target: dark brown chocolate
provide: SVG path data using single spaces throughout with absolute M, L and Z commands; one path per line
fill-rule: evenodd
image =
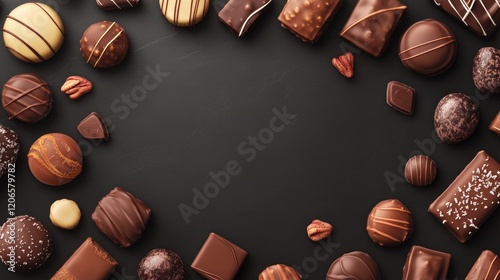
M 500 93 L 500 50 L 492 47 L 484 47 L 479 50 L 476 55 L 474 59 L 473 66 L 473 80 L 476 87 L 482 92 L 489 94 L 496 94 Z
M 435 109 L 434 122 L 435 129 L 438 136 L 442 141 L 448 144 L 456 144 L 466 140 L 471 137 L 478 127 L 480 116 L 478 107 L 469 96 L 461 93 L 452 93 L 454 94 L 449 94 L 442 98 Z
M 96 5 L 97 3 L 98 7 L 104 10 L 114 10 L 118 9 L 120 10 L 126 8 L 132 8 L 138 6 L 141 2 L 141 0 L 96 0 Z
M 423 155 L 416 155 L 408 160 L 406 164 L 404 173 L 406 181 L 411 184 L 417 186 L 426 186 L 432 184 L 436 176 L 437 172 L 437 168 L 435 163 L 430 157 Z
M 12 165 L 16 163 L 18 153 L 20 149 L 19 139 L 17 133 L 11 129 L 5 126 L 0 124 L 0 178 L 4 174 L 10 169 L 13 170 Z
M 451 256 L 450 254 L 425 248 L 420 246 L 413 246 L 409 254 L 408 254 L 406 262 L 403 268 L 403 280 L 427 280 L 431 279 L 436 280 L 446 280 L 446 276 L 448 272 Z
M 398 199 L 388 199 L 380 202 L 373 208 L 368 217 L 366 229 L 371 239 L 376 243 L 382 246 L 391 247 L 401 244 L 409 238 L 413 232 L 413 220 L 411 212 Z
M 485 250 L 479 257 L 467 275 L 465 280 L 496 280 L 500 279 L 500 261 L 495 253 L 489 250 Z
M 500 111 L 499 111 L 496 116 L 493 120 L 489 126 L 489 130 L 493 132 L 499 136 L 500 136 Z
M 387 84 L 386 101 L 388 105 L 404 114 L 408 115 L 412 115 L 414 111 L 415 97 L 415 90 L 411 87 L 399 82 L 392 81 Z
M 100 200 L 92 215 L 93 220 L 101 231 L 116 243 L 125 248 L 130 246 L 141 237 L 146 225 L 150 218 L 151 210 L 145 203 L 138 199 L 130 193 L 125 191 L 121 187 L 116 187 L 108 194 Z
M 266 268 L 265 270 L 260 273 L 258 280 L 301 280 L 302 278 L 300 274 L 294 269 L 293 268 L 286 265 L 281 264 L 277 264 Z
M 389 41 L 391 34 L 399 22 L 407 7 L 397 0 L 359 0 L 344 27 L 340 33 L 341 36 L 366 52 L 376 57 L 380 56 L 385 49 Z
M 476 156 L 465 168 L 450 185 L 429 207 L 428 211 L 438 219 L 459 241 L 463 243 L 469 240 L 472 236 L 487 219 L 493 213 L 500 203 L 500 164 L 488 154 L 484 151 L 480 151 Z
M 219 19 L 226 25 L 229 29 L 240 37 L 244 36 L 247 31 L 258 18 L 264 10 L 271 2 L 271 0 L 230 0 L 223 8 L 218 14 Z
M 373 259 L 367 254 L 363 252 L 358 251 L 354 251 L 343 255 L 339 258 L 334 261 L 330 267 L 328 271 L 326 276 L 326 280 L 352 279 L 375 280 L 380 280 L 381 278 L 379 270 L 377 265 Z
M 140 280 L 162 280 L 166 279 L 171 280 L 183 280 L 187 279 L 183 261 L 177 253 L 170 250 L 162 249 L 152 249 L 140 262 L 137 271 L 138 276 Z
M 108 130 L 102 118 L 96 112 L 92 112 L 85 118 L 81 121 L 77 128 L 77 129 L 84 138 L 94 140 L 100 140 L 104 141 L 108 140 L 109 135 Z

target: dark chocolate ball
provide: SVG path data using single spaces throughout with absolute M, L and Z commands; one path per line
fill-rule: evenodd
M 424 155 L 416 155 L 408 160 L 406 164 L 404 174 L 407 182 L 413 185 L 418 186 L 426 186 L 432 184 L 436 176 L 437 170 L 435 162 L 429 157 Z
M 187 279 L 183 262 L 179 255 L 171 250 L 161 249 L 152 249 L 140 262 L 137 271 L 140 280 L 182 280 Z
M 4 84 L 2 94 L 2 105 L 9 115 L 10 119 L 14 118 L 24 122 L 34 123 L 39 121 L 48 115 L 52 107 L 52 93 L 47 83 L 35 74 L 31 74 L 20 74 L 12 77 Z
M 0 257 L 3 263 L 8 267 L 13 265 L 15 272 L 24 272 L 34 270 L 42 266 L 51 255 L 53 248 L 51 236 L 43 224 L 34 217 L 25 215 L 15 217 L 5 222 L 0 229 Z
M 382 246 L 391 247 L 401 244 L 409 238 L 413 232 L 413 220 L 411 212 L 397 199 L 389 199 L 380 202 L 373 208 L 368 217 L 367 222 L 367 231 L 371 239 L 376 243 Z
M 343 255 L 339 258 L 334 261 L 330 267 L 328 271 L 326 276 L 326 280 L 354 279 L 367 280 L 380 280 L 381 278 L 379 270 L 377 265 L 371 257 L 367 254 L 363 252 L 358 251 L 354 251 Z
M 20 147 L 18 136 L 13 130 L 5 126 L 0 124 L 0 177 L 8 171 L 8 169 L 16 169 L 11 166 L 15 164 Z
M 447 95 L 440 100 L 435 111 L 434 120 L 434 125 L 438 136 L 444 143 L 453 144 L 459 143 L 471 137 L 477 128 L 479 121 L 479 109 L 469 96 L 461 93 L 453 93 Z
M 76 142 L 70 137 L 64 134 L 58 133 L 50 133 L 42 136 L 33 143 L 28 154 L 28 161 L 29 167 L 33 175 L 40 181 L 48 185 L 57 186 L 63 185 L 71 181 L 81 173 L 83 160 L 80 148 Z
M 293 268 L 286 265 L 281 264 L 277 264 L 266 268 L 265 270 L 261 272 L 258 279 L 261 280 L 298 280 L 302 279 L 301 275 L 294 269 Z
M 96 68 L 104 69 L 113 67 L 118 65 L 123 61 L 127 54 L 129 46 L 129 39 L 124 29 L 117 22 L 102 21 L 93 24 L 86 29 L 80 41 L 80 50 L 86 62 Z
M 473 79 L 474 83 L 478 89 L 482 92 L 489 94 L 495 94 L 500 93 L 500 50 L 492 47 L 486 47 L 480 49 L 477 53 L 474 59 L 473 68 Z

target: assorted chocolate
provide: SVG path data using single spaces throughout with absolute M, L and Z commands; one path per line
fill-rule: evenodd
M 437 173 L 437 168 L 435 163 L 430 157 L 423 155 L 416 155 L 408 160 L 405 166 L 404 174 L 407 182 L 413 185 L 418 186 L 427 186 L 433 183 Z
M 209 0 L 159 0 L 160 9 L 164 17 L 171 23 L 176 27 L 178 26 L 185 27 L 192 27 L 201 21 L 207 14 L 210 2 Z
M 4 175 L 8 170 L 8 169 L 12 169 L 12 165 L 14 165 L 17 159 L 17 156 L 20 149 L 19 139 L 17 133 L 11 129 L 4 125 L 0 124 L 0 177 Z
M 106 125 L 104 121 L 97 112 L 92 112 L 86 117 L 81 121 L 77 127 L 77 129 L 82 136 L 87 139 L 94 140 L 99 140 L 104 141 L 108 140 L 109 136 L 108 130 Z
M 396 246 L 403 243 L 410 237 L 413 232 L 413 221 L 412 214 L 405 205 L 396 199 L 389 199 L 380 202 L 373 208 L 368 217 L 366 230 L 373 241 L 381 246 L 388 247 Z
M 266 268 L 265 270 L 260 273 L 258 280 L 300 280 L 303 278 L 302 277 L 296 270 L 289 266 L 281 264 L 277 264 Z
M 223 8 L 218 14 L 219 19 L 234 33 L 241 37 L 245 35 L 248 30 L 259 17 L 264 10 L 271 2 L 271 0 L 230 0 Z
M 177 253 L 173 251 L 164 249 L 152 249 L 140 262 L 137 271 L 138 276 L 140 280 L 162 280 L 166 279 L 171 280 L 183 280 L 187 279 L 183 261 Z
M 360 251 L 352 251 L 354 252 L 347 253 L 343 255 L 332 263 L 328 271 L 326 276 L 326 280 L 354 279 L 371 280 L 380 280 L 381 276 L 377 265 L 370 255 Z
M 138 6 L 141 2 L 141 0 L 96 0 L 96 5 L 97 3 L 98 7 L 104 10 L 120 10 L 126 8 L 132 8 Z
M 468 280 L 495 280 L 500 279 L 500 261 L 495 253 L 489 250 L 484 250 L 481 254 L 467 275 L 465 279 Z
M 403 269 L 403 280 L 429 279 L 436 280 L 446 280 L 447 275 L 451 258 L 451 254 L 433 250 L 419 246 L 413 246 L 407 257 L 407 259 Z
M 389 106 L 397 110 L 406 115 L 413 115 L 415 104 L 415 90 L 411 87 L 405 84 L 395 81 L 390 81 L 387 86 L 386 97 L 386 101 Z
M 473 80 L 476 87 L 482 92 L 489 94 L 495 94 L 500 93 L 500 50 L 492 47 L 484 47 L 479 50 L 476 55 L 473 62 Z

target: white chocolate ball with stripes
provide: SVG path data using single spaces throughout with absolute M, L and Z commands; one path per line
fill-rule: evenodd
M 167 20 L 175 26 L 187 27 L 191 27 L 200 22 L 204 18 L 207 13 L 210 4 L 210 0 L 159 0 L 160 10 Z
M 406 164 L 404 174 L 407 181 L 409 183 L 416 186 L 427 186 L 433 183 L 437 173 L 437 168 L 435 163 L 430 157 L 423 155 L 416 155 L 408 160 Z

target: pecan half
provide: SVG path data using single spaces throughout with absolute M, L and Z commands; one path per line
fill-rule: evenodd
M 92 86 L 91 82 L 84 78 L 80 76 L 71 76 L 66 79 L 66 82 L 62 85 L 61 90 L 63 92 L 67 94 L 72 99 L 77 99 L 86 93 L 90 92 L 92 90 Z
M 352 78 L 354 73 L 354 57 L 352 53 L 348 52 L 345 53 L 345 54 L 338 57 L 333 57 L 332 62 L 333 66 L 344 76 L 348 78 Z
M 333 229 L 332 225 L 329 224 L 320 220 L 315 220 L 311 222 L 311 223 L 307 228 L 307 233 L 310 239 L 314 241 L 318 241 L 327 237 L 332 233 Z

